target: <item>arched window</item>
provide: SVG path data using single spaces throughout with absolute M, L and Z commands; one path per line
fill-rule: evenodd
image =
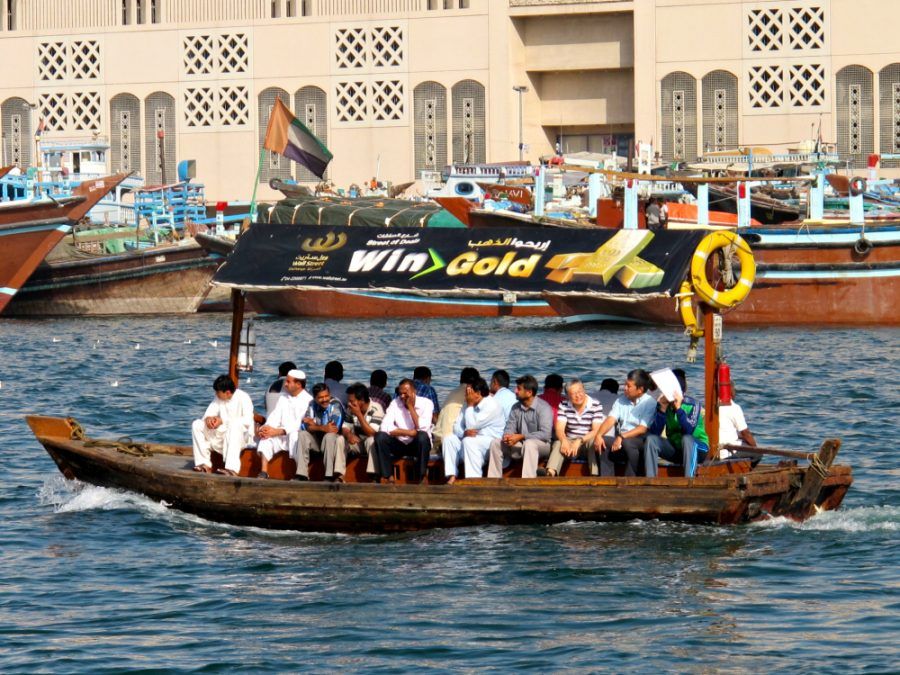
M 258 96 L 259 142 L 260 150 L 262 147 L 271 114 L 274 107 L 276 99 L 280 99 L 290 110 L 291 106 L 290 96 L 287 91 L 276 87 L 271 87 L 262 91 Z M 263 159 L 260 174 L 260 183 L 266 183 L 273 178 L 286 179 L 292 178 L 291 165 L 291 160 L 277 153 L 266 151 Z
M 892 153 L 900 153 L 900 63 L 893 63 L 882 69 L 879 74 L 880 94 L 880 150 L 881 154 Z M 882 167 L 900 167 L 900 159 L 882 160 Z
M 733 149 L 738 146 L 738 90 L 737 77 L 727 71 L 715 70 L 704 76 L 702 82 L 702 121 L 703 137 L 702 148 L 703 152 Z
M 300 88 L 295 94 L 295 104 L 294 115 L 327 147 L 328 134 L 327 125 L 327 97 L 325 91 L 318 87 L 312 86 Z M 320 179 L 306 168 L 298 165 L 297 180 L 305 182 L 316 182 Z M 324 178 L 328 177 L 327 170 Z
M 865 167 L 868 155 L 874 152 L 874 120 L 873 73 L 863 66 L 853 65 L 841 69 L 836 75 L 836 87 L 835 91 L 837 146 L 840 160 L 849 161 L 853 167 Z
M 114 96 L 110 101 L 111 161 L 111 168 L 113 172 L 123 172 L 134 171 L 140 173 L 142 168 L 141 159 L 141 143 L 140 100 L 134 95 L 124 93 Z
M 685 72 L 675 72 L 667 75 L 661 82 L 660 116 L 661 122 L 661 146 L 660 150 L 662 157 L 668 161 L 694 161 L 697 157 L 697 116 L 696 79 Z
M 440 171 L 447 163 L 447 115 L 446 88 L 437 82 L 429 81 L 418 84 L 414 90 L 414 136 L 415 178 L 419 177 L 421 171 L 425 170 Z
M 25 171 L 32 163 L 32 127 L 31 108 L 26 100 L 18 97 L 13 97 L 4 101 L 0 107 L 0 120 L 2 120 L 2 166 L 14 165 Z
M 483 85 L 473 80 L 463 80 L 454 85 L 452 89 L 453 163 L 484 163 L 486 159 L 486 119 L 485 90 Z
M 177 180 L 176 169 L 176 136 L 175 99 L 170 94 L 163 92 L 154 92 L 145 98 L 144 129 L 146 156 L 146 165 L 145 178 L 148 185 L 167 183 L 172 183 Z M 158 134 L 161 130 L 164 134 L 162 139 Z

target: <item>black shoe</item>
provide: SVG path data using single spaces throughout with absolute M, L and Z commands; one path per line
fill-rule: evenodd
M 540 477 L 545 477 L 549 475 L 547 469 L 542 467 L 540 467 L 536 469 L 536 475 Z
M 264 471 L 260 471 L 257 476 L 257 478 L 264 479 L 268 479 L 269 477 L 268 473 Z
M 293 480 L 300 481 L 309 481 L 308 477 L 300 475 L 295 475 Z

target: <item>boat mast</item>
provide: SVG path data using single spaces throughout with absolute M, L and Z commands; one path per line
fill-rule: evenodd
M 229 374 L 237 387 L 239 382 L 238 367 L 238 361 L 239 345 L 243 322 L 245 303 L 245 296 L 242 290 L 235 288 L 231 290 L 232 312 L 232 318 L 231 335 L 229 357 Z
M 721 317 L 712 307 L 702 303 L 704 327 L 704 361 L 705 383 L 705 428 L 709 443 L 709 460 L 714 460 L 718 458 L 719 450 L 719 420 L 716 370 L 720 356 L 720 335 L 716 334 L 716 323 L 720 332 L 722 324 Z

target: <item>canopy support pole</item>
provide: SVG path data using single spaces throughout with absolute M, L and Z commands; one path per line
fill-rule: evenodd
M 243 323 L 245 303 L 245 299 L 244 292 L 239 289 L 232 289 L 231 293 L 232 309 L 232 318 L 231 335 L 229 357 L 229 374 L 237 387 L 239 382 L 238 369 L 238 356 L 240 339 Z
M 719 423 L 716 372 L 719 355 L 718 343 L 714 342 L 714 317 L 715 311 L 710 307 L 703 305 L 704 333 L 704 360 L 705 382 L 705 428 L 709 442 L 708 462 L 718 459 L 719 451 Z

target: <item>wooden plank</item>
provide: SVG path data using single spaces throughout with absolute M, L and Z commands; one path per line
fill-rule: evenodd
M 817 500 L 823 483 L 828 476 L 829 470 L 840 448 L 841 442 L 836 439 L 830 439 L 825 441 L 814 459 L 806 470 L 803 483 L 791 502 L 788 509 L 788 515 L 799 520 L 805 520 L 812 512 Z

